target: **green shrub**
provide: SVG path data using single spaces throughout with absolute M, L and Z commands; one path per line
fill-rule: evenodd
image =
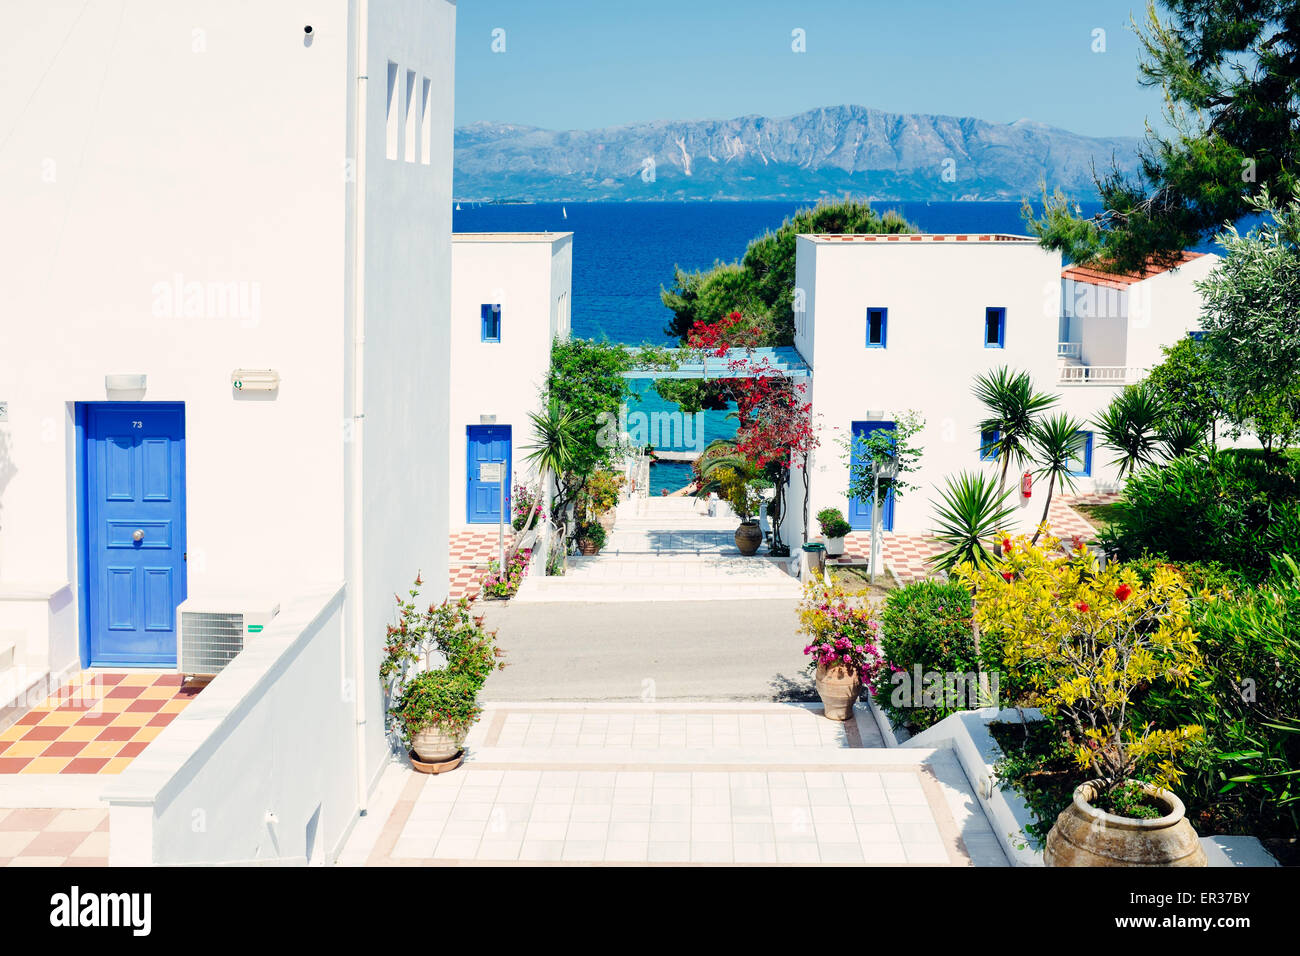
M 1219 593 L 1224 590 L 1234 592 L 1248 585 L 1240 573 L 1215 561 L 1172 561 L 1146 553 L 1138 558 L 1127 561 L 1126 565 L 1134 569 L 1144 584 L 1149 584 L 1157 567 L 1166 566 L 1176 569 L 1183 577 L 1193 595 L 1203 592 Z
M 1111 527 L 1099 537 L 1103 544 L 1126 560 L 1148 553 L 1178 562 L 1215 562 L 1257 581 L 1269 574 L 1271 556 L 1286 553 L 1300 554 L 1300 463 L 1290 456 L 1262 456 L 1226 451 L 1200 456 L 1188 456 L 1140 471 L 1129 478 Z
M 406 681 L 400 697 L 390 710 L 404 741 L 410 742 L 410 738 L 437 723 L 444 732 L 455 734 L 466 729 L 478 719 L 482 710 L 476 699 L 481 683 L 466 673 L 454 673 L 444 670 L 427 670 L 417 674 Z
M 591 542 L 598 551 L 605 546 L 607 538 L 605 528 L 598 522 L 591 522 L 582 526 L 579 531 L 577 537 L 580 542 L 584 540 Z
M 881 615 L 879 647 L 887 666 L 881 668 L 873 680 L 875 701 L 896 726 L 903 725 L 915 730 L 926 728 L 952 713 L 968 708 L 969 694 L 954 702 L 945 695 L 941 700 L 920 699 L 921 687 L 911 694 L 918 665 L 921 673 L 971 674 L 975 672 L 975 652 L 971 620 L 971 601 L 969 592 L 961 584 L 924 581 L 909 584 L 887 594 Z
M 1175 719 L 1204 726 L 1205 739 L 1174 759 L 1184 776 L 1177 787 L 1194 825 L 1203 833 L 1235 833 L 1268 836 L 1294 835 L 1300 828 L 1300 719 L 1300 624 L 1300 572 L 1288 558 L 1277 562 L 1277 571 L 1264 585 L 1239 590 L 1231 596 L 1195 601 L 1191 625 L 1198 634 L 1203 666 L 1191 685 L 1178 691 L 1152 692 L 1138 705 L 1138 718 L 1158 723 Z
M 822 534 L 828 538 L 841 538 L 852 532 L 852 527 L 838 508 L 825 508 L 818 512 L 817 517 Z

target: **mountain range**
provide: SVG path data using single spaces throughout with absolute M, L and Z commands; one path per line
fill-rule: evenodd
M 1137 169 L 1139 140 L 1134 137 L 1093 138 L 1025 119 L 1002 125 L 968 117 L 892 113 L 853 104 L 815 109 L 785 117 L 745 116 L 727 120 L 657 121 L 591 130 L 558 131 L 517 124 L 478 122 L 456 129 L 454 194 L 458 200 L 598 201 L 603 200 L 809 200 L 848 193 L 861 198 L 907 201 L 1010 200 L 1038 197 L 1042 181 L 1081 199 L 1094 196 L 1093 169 L 1107 171 L 1113 162 L 1125 173 Z

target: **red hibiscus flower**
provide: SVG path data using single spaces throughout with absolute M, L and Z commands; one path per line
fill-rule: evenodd
M 1125 583 L 1118 586 L 1114 591 L 1115 597 L 1121 602 L 1126 602 L 1132 593 L 1132 588 L 1127 584 Z
M 1087 603 L 1082 601 L 1075 604 L 1075 608 L 1081 613 L 1087 613 L 1090 609 Z
M 1012 572 L 1002 572 L 1003 579 L 1010 583 L 1013 580 L 1014 576 Z

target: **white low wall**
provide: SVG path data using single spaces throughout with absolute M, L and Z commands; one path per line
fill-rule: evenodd
M 301 595 L 284 605 L 280 615 L 174 720 L 103 794 L 110 808 L 110 865 L 326 862 L 335 859 L 357 816 L 355 715 L 348 667 L 353 656 L 344 645 L 345 588 L 340 585 Z

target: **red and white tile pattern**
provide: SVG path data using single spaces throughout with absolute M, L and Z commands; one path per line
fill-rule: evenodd
M 465 597 L 475 601 L 481 590 L 481 583 L 487 572 L 489 561 L 494 560 L 498 552 L 498 531 L 495 525 L 486 525 L 481 528 L 465 528 L 451 533 L 449 544 L 449 599 L 454 600 Z M 504 538 L 507 550 L 513 545 L 514 534 L 508 529 Z
M 107 866 L 109 853 L 109 819 L 107 809 L 0 809 L 0 866 Z
M 84 671 L 0 733 L 0 774 L 118 774 L 199 694 L 200 686 L 183 684 L 180 674 L 152 672 L 113 673 Z

